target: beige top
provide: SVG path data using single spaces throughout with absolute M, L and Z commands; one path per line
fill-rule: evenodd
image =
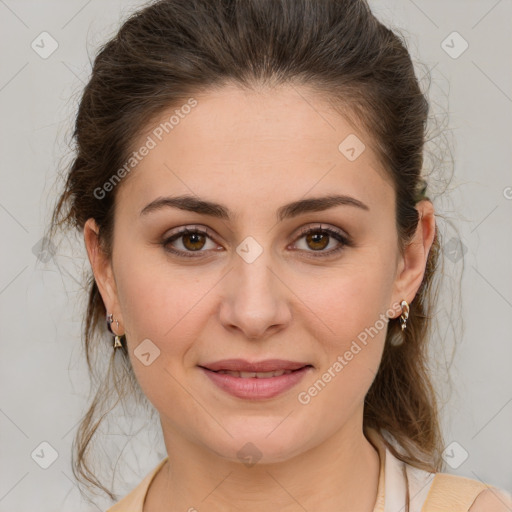
M 375 429 L 367 429 L 368 439 L 379 452 L 380 468 L 376 503 L 373 512 L 395 512 L 399 510 L 406 510 L 407 493 L 410 498 L 410 505 L 409 512 L 467 512 L 479 494 L 490 486 L 480 481 L 445 473 L 430 473 L 412 466 L 396 458 L 389 450 L 382 440 L 381 436 Z M 168 459 L 166 456 L 141 482 L 138 486 L 106 512 L 143 512 L 143 505 L 151 482 Z

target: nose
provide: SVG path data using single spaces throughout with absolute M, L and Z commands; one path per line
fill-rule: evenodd
M 219 317 L 221 322 L 226 329 L 232 331 L 240 331 L 246 339 L 255 340 L 263 339 L 285 328 L 290 322 L 292 317 L 290 301 L 291 292 L 284 282 L 277 269 L 273 269 L 271 257 L 267 257 L 268 251 L 264 251 L 253 263 L 248 263 L 241 258 L 235 258 L 234 267 L 225 278 Z

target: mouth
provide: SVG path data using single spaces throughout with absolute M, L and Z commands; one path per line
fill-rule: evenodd
M 266 378 L 265 373 L 278 372 L 282 371 L 289 372 L 301 369 L 306 366 L 313 366 L 307 362 L 294 361 L 281 359 L 269 359 L 260 361 L 252 362 L 242 359 L 225 359 L 199 365 L 208 370 L 216 372 L 235 372 L 244 374 L 253 373 L 263 375 L 259 378 Z M 247 377 L 254 377 L 254 375 L 247 375 Z
M 226 360 L 198 366 L 213 384 L 222 391 L 238 398 L 254 400 L 269 399 L 281 394 L 295 386 L 314 368 L 312 364 L 278 360 L 269 360 L 256 363 L 251 363 L 241 360 Z
M 206 367 L 201 367 L 207 370 L 219 374 L 231 375 L 231 376 L 244 379 L 249 378 L 266 379 L 268 378 L 279 377 L 283 375 L 286 375 L 297 372 L 306 368 L 312 367 L 312 365 L 306 365 L 294 370 L 285 370 L 283 369 L 266 372 L 254 372 L 244 371 L 222 370 L 212 370 Z

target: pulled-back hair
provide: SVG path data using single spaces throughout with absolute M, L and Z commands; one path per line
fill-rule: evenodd
M 53 210 L 50 234 L 65 226 L 82 231 L 87 218 L 96 219 L 102 249 L 111 256 L 115 197 L 119 186 L 100 198 L 96 192 L 124 165 L 142 131 L 165 110 L 182 105 L 195 95 L 231 84 L 248 89 L 263 85 L 271 87 L 288 84 L 314 91 L 347 119 L 370 135 L 371 144 L 396 191 L 396 224 L 401 251 L 411 239 L 420 218 L 415 204 L 424 196 L 423 165 L 429 103 L 420 88 L 404 38 L 384 26 L 374 16 L 365 0 L 162 0 L 149 5 L 131 15 L 116 34 L 97 54 L 89 81 L 83 90 L 73 134 L 77 152 L 66 174 L 65 186 Z M 365 399 L 363 427 L 389 432 L 400 444 L 399 451 L 390 445 L 395 457 L 428 471 L 442 471 L 442 442 L 435 391 L 429 378 L 427 353 L 439 251 L 439 234 L 437 229 L 422 283 L 412 303 L 406 330 L 402 334 L 397 318 L 389 322 L 381 364 Z M 96 478 L 88 448 L 104 418 L 120 400 L 145 400 L 133 373 L 126 347 L 111 352 L 108 367 L 96 361 L 111 337 L 105 326 L 106 309 L 92 273 L 87 282 L 88 301 L 83 338 L 89 373 L 96 386 L 88 411 L 83 417 L 73 443 L 73 471 L 79 481 L 98 487 L 114 499 L 114 495 Z

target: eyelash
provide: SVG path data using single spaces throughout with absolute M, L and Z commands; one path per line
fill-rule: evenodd
M 302 228 L 294 243 L 311 233 L 319 233 L 326 234 L 341 243 L 336 248 L 329 251 L 304 251 L 311 254 L 307 257 L 319 258 L 324 257 L 329 257 L 342 251 L 345 247 L 349 247 L 353 245 L 351 239 L 339 231 L 319 225 L 315 227 Z M 197 258 L 202 256 L 199 254 L 206 252 L 201 250 L 195 251 L 181 251 L 173 248 L 169 248 L 168 245 L 185 235 L 190 234 L 199 234 L 204 235 L 213 240 L 214 238 L 208 229 L 193 228 L 193 229 L 185 228 L 167 238 L 163 241 L 162 245 L 166 251 L 181 257 Z

